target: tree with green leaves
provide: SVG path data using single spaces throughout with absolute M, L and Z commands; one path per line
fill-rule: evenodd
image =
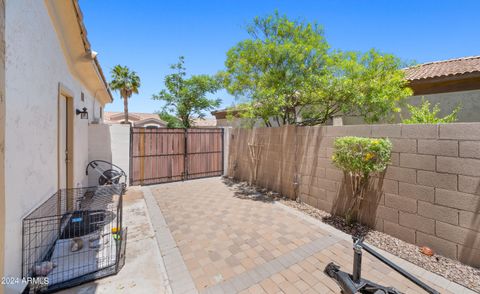
M 162 111 L 158 113 L 160 119 L 167 123 L 167 128 L 183 128 L 183 125 L 181 120 L 177 117 L 165 111 Z
M 367 124 L 382 121 L 392 121 L 400 110 L 400 106 L 405 98 L 412 95 L 412 90 L 408 87 L 408 83 L 401 68 L 402 64 L 400 60 L 391 54 L 382 54 L 373 49 L 366 53 L 348 52 L 335 52 L 330 54 L 327 60 L 324 75 L 310 76 L 308 81 L 306 90 L 312 98 L 309 105 L 305 105 L 301 111 L 304 124 L 324 124 L 335 116 L 344 115 L 361 116 Z
M 422 97 L 422 102 L 420 105 L 416 106 L 408 104 L 407 108 L 410 114 L 410 118 L 401 120 L 403 124 L 426 124 L 447 123 L 451 123 L 457 121 L 457 116 L 462 107 L 459 105 L 449 114 L 443 117 L 438 117 L 438 115 L 441 111 L 440 107 L 438 103 L 434 105 L 432 109 L 430 109 L 431 107 L 430 101 L 429 101 Z
M 138 94 L 138 90 L 140 86 L 140 79 L 136 72 L 131 70 L 126 66 L 116 65 L 111 71 L 111 77 L 110 88 L 115 91 L 119 91 L 120 94 L 124 101 L 124 122 L 125 124 L 129 123 L 128 118 L 128 100 L 132 95 L 133 93 Z
M 280 16 L 277 12 L 264 18 L 256 17 L 248 28 L 249 38 L 240 42 L 227 52 L 226 69 L 221 74 L 228 92 L 247 102 L 243 116 L 249 118 L 261 118 L 266 126 L 290 124 L 312 125 L 325 123 L 335 115 L 361 115 L 368 123 L 390 118 L 394 112 L 399 112 L 397 103 L 411 94 L 404 76 L 399 59 L 391 55 L 379 53 L 373 50 L 365 54 L 346 52 L 331 51 L 319 25 L 290 20 L 285 16 Z
M 279 124 L 293 124 L 297 122 L 297 107 L 307 104 L 311 98 L 304 89 L 309 76 L 323 74 L 328 45 L 323 35 L 322 27 L 314 24 L 292 21 L 276 12 L 264 18 L 256 17 L 251 25 L 247 29 L 250 38 L 242 41 L 228 51 L 226 63 L 226 71 L 221 73 L 228 92 L 240 99 L 245 99 L 250 102 L 244 113 L 246 117 L 262 118 L 267 126 L 271 126 L 273 121 Z
M 161 90 L 158 94 L 154 94 L 152 99 L 157 100 L 161 100 L 166 103 L 162 112 L 172 115 L 180 119 L 183 128 L 190 128 L 194 118 L 205 118 L 205 111 L 212 110 L 220 105 L 221 99 L 209 99 L 206 94 L 212 94 L 220 89 L 221 85 L 218 78 L 205 75 L 193 75 L 189 78 L 186 78 L 186 69 L 184 65 L 184 57 L 181 56 L 177 64 L 171 65 L 171 69 L 175 71 L 165 77 L 165 85 L 166 89 Z

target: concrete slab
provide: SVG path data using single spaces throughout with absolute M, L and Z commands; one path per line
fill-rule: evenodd
M 71 294 L 76 293 L 80 294 L 101 293 L 154 293 L 167 294 L 171 293 L 168 282 L 167 276 L 162 258 L 155 238 L 155 234 L 150 219 L 142 191 L 137 187 L 129 187 L 124 199 L 124 226 L 128 226 L 128 232 L 125 264 L 122 270 L 116 275 L 101 279 L 59 292 L 63 294 Z

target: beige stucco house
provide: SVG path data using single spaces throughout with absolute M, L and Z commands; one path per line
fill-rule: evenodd
M 0 115 L 0 151 L 0 276 L 20 277 L 22 257 L 22 218 L 59 189 L 86 186 L 88 182 L 85 172 L 85 167 L 88 162 L 88 141 L 89 125 L 102 123 L 102 110 L 105 104 L 112 101 L 112 96 L 96 56 L 90 45 L 82 19 L 82 14 L 76 0 L 40 0 L 30 1 L 0 0 L 0 7 Z M 19 293 L 21 285 L 0 285 L 0 292 Z M 82 116 L 81 112 L 88 112 L 88 119 Z
M 129 112 L 128 116 L 130 124 L 135 127 L 156 128 L 161 128 L 166 127 L 167 123 L 159 118 L 158 114 L 144 113 L 133 112 Z M 104 122 L 107 124 L 124 124 L 124 112 L 104 112 Z
M 406 98 L 404 102 L 408 104 L 417 106 L 421 104 L 423 99 L 428 100 L 432 106 L 438 104 L 441 110 L 438 116 L 445 116 L 451 113 L 457 106 L 461 107 L 457 117 L 458 122 L 480 122 L 480 56 L 472 56 L 440 61 L 430 62 L 409 67 L 404 69 L 406 78 L 409 83 L 409 87 L 413 90 L 413 96 Z M 342 123 L 347 125 L 354 124 L 362 124 L 363 120 L 359 117 L 350 117 L 342 117 Z M 410 117 L 407 107 L 403 106 L 399 114 L 396 118 L 396 123 L 401 123 L 402 119 Z
M 476 122 L 480 121 L 480 56 L 472 56 L 448 60 L 432 62 L 418 65 L 405 69 L 406 77 L 410 86 L 414 92 L 414 96 L 407 98 L 407 103 L 417 105 L 421 103 L 422 97 L 430 101 L 433 105 L 439 103 L 442 111 L 440 115 L 448 115 L 458 105 L 463 106 L 458 115 L 459 122 Z
M 207 118 L 197 118 L 193 120 L 192 125 L 193 127 L 198 128 L 212 128 L 219 127 L 215 118 L 209 117 Z
M 159 114 L 145 113 L 133 112 L 129 112 L 129 122 L 133 127 L 156 128 L 167 128 L 167 123 L 159 118 Z M 105 112 L 103 116 L 104 123 L 109 125 L 124 124 L 124 112 Z M 193 120 L 193 127 L 200 128 L 211 128 L 217 126 L 216 119 L 214 118 L 197 118 Z

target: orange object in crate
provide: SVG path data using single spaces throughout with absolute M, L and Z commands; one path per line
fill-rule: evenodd
M 433 256 L 434 254 L 433 250 L 430 248 L 426 246 L 422 246 L 421 248 L 420 246 L 420 252 L 428 256 Z

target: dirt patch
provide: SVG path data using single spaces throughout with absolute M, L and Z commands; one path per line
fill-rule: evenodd
M 282 197 L 277 193 L 264 189 L 251 186 L 244 182 L 235 182 L 230 179 L 225 179 L 224 182 L 233 189 L 235 190 L 237 197 L 266 201 L 266 198 L 268 198 L 294 208 L 304 213 L 336 228 L 350 235 L 358 237 L 364 237 L 365 241 L 394 255 L 398 256 L 431 272 L 441 275 L 449 280 L 465 286 L 475 291 L 480 292 L 480 269 L 475 268 L 464 264 L 458 261 L 438 255 L 434 255 L 430 257 L 420 253 L 418 246 L 406 242 L 389 235 L 374 230 L 361 224 L 347 225 L 343 217 L 335 216 L 304 203 L 299 203 L 290 199 Z

